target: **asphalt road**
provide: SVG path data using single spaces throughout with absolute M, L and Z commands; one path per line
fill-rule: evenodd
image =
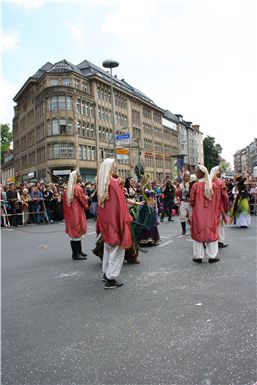
M 200 265 L 192 262 L 192 243 L 189 236 L 180 239 L 180 225 L 177 217 L 173 223 L 163 222 L 159 227 L 162 241 L 160 246 L 150 248 L 140 255 L 141 265 L 124 265 L 120 277 L 124 284 L 122 288 L 106 291 L 103 286 L 100 260 L 91 253 L 96 237 L 93 221 L 89 221 L 89 232 L 83 240 L 83 248 L 89 255 L 87 261 L 72 261 L 68 236 L 64 232 L 64 224 L 35 225 L 2 231 L 2 385 L 101 385 L 105 384 L 120 385 L 251 385 L 257 380 L 256 361 L 256 291 L 257 217 L 252 216 L 251 228 L 244 229 L 227 226 L 226 234 L 229 247 L 220 251 L 221 262 L 213 264 L 204 263 Z

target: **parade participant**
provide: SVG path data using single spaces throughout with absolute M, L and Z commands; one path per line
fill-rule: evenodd
M 218 247 L 220 248 L 224 248 L 228 246 L 229 245 L 224 243 L 225 239 L 225 225 L 227 222 L 226 216 L 226 212 L 228 212 L 229 208 L 229 199 L 225 182 L 225 180 L 221 179 L 221 174 L 220 167 L 216 166 L 211 169 L 210 174 L 213 183 L 217 184 L 218 192 L 217 213 L 218 233 L 219 237 L 218 242 Z
M 72 258 L 75 260 L 85 260 L 87 255 L 82 252 L 81 238 L 87 231 L 87 224 L 85 211 L 87 208 L 87 200 L 82 188 L 80 184 L 81 178 L 79 171 L 75 170 L 70 173 L 70 174 L 66 191 L 62 194 L 62 199 L 64 214 L 64 218 L 66 227 L 65 231 L 70 237 L 70 241 L 72 252 Z
M 176 192 L 176 194 L 179 199 L 179 216 L 181 224 L 182 230 L 182 236 L 186 235 L 186 223 L 189 217 L 191 208 L 190 203 L 189 189 L 190 187 L 190 172 L 186 171 L 183 176 L 183 179 L 181 183 L 180 183 Z
M 157 204 L 156 199 L 155 192 L 152 188 L 150 181 L 150 175 L 148 174 L 142 178 L 142 185 L 141 189 L 143 201 L 143 205 L 141 207 L 138 211 L 137 219 L 138 227 L 136 233 L 136 241 L 142 246 L 157 246 L 160 241 L 160 237 L 157 225 L 158 225 Z
M 217 187 L 214 183 L 213 186 L 207 168 L 199 164 L 196 168 L 196 176 L 198 181 L 193 184 L 190 193 L 190 204 L 192 208 L 191 230 L 191 234 L 193 241 L 193 262 L 201 263 L 204 256 L 204 244 L 205 244 L 207 256 L 209 257 L 209 263 L 219 262 L 220 258 L 218 258 L 218 227 L 216 211 L 217 201 Z
M 121 286 L 124 284 L 116 280 L 119 274 L 124 260 L 125 250 L 130 248 L 132 244 L 131 225 L 132 218 L 129 214 L 122 185 L 116 175 L 116 164 L 114 159 L 106 158 L 101 165 L 99 171 L 97 179 L 98 209 L 98 213 L 96 227 L 97 234 L 101 234 L 104 244 L 104 249 L 102 269 L 103 273 L 103 281 L 105 281 L 104 289 L 113 289 Z
M 168 221 L 173 221 L 172 216 L 172 211 L 174 204 L 175 192 L 175 188 L 171 181 L 171 180 L 166 178 L 165 182 L 164 180 L 164 185 L 162 189 L 162 196 L 163 208 L 161 214 L 161 222 L 165 221 L 164 220 L 164 219 L 166 213 L 168 217 Z
M 246 178 L 245 178 L 241 176 L 237 176 L 235 179 L 236 184 L 235 187 L 235 197 L 233 205 L 230 211 L 230 214 L 229 223 L 232 223 L 233 219 L 234 219 L 236 225 L 241 227 L 242 228 L 247 228 L 250 224 L 251 220 L 250 213 L 250 208 L 249 195 L 245 184 Z
M 135 188 L 136 183 L 134 178 L 128 176 L 125 181 L 124 188 L 125 196 L 126 200 L 129 210 L 129 212 L 132 218 L 131 228 L 132 236 L 132 245 L 130 249 L 126 251 L 125 255 L 125 259 L 128 263 L 135 264 L 139 264 L 140 262 L 138 259 L 139 244 L 137 239 L 138 239 L 137 235 L 140 230 L 137 223 L 136 223 L 138 215 L 138 210 L 139 206 L 143 206 L 145 202 L 143 201 L 138 202 L 139 196 Z
M 97 196 L 96 183 L 93 183 L 92 185 L 92 189 L 90 197 L 91 202 L 90 207 L 90 212 L 94 219 L 96 220 L 97 216 L 97 210 L 98 200 Z

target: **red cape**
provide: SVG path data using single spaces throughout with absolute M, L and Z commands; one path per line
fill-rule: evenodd
M 226 214 L 225 216 L 226 213 L 229 209 L 229 199 L 225 183 L 224 181 L 217 178 L 213 180 L 213 183 L 216 184 L 216 185 L 218 189 L 218 199 L 216 211 L 217 217 L 219 223 L 220 217 L 221 214 L 225 223 L 227 223 Z
M 193 240 L 200 242 L 212 242 L 218 240 L 218 221 L 217 214 L 218 194 L 218 190 L 217 186 L 213 182 L 213 193 L 212 200 L 209 200 L 204 197 L 204 187 L 206 185 L 202 182 L 196 182 L 192 187 L 190 194 L 190 204 L 192 207 L 191 230 L 191 236 Z
M 79 184 L 75 184 L 74 191 L 74 197 L 72 202 L 70 206 L 67 205 L 67 196 L 65 191 L 62 197 L 62 200 L 64 212 L 64 217 L 66 228 L 65 232 L 72 238 L 79 238 L 87 232 L 87 224 L 85 210 L 88 206 L 85 194 L 82 188 Z
M 105 200 L 103 208 L 98 205 L 98 213 L 96 226 L 96 230 L 97 234 L 101 234 L 103 241 L 111 245 L 118 245 L 125 249 L 130 248 L 132 243 L 131 228 L 131 224 L 132 218 L 129 213 L 123 190 L 117 180 L 112 177 L 108 189 L 108 198 Z

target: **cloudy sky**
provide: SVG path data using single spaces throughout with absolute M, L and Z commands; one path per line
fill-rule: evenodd
M 153 100 L 158 106 L 183 115 L 184 119 L 199 125 L 205 136 L 212 136 L 223 148 L 223 158 L 232 163 L 234 153 L 246 146 L 257 136 L 256 119 L 256 0 L 87 0 L 75 1 L 11 0 L 2 2 L 2 54 L 1 103 L 0 123 L 11 123 L 13 116 L 13 98 L 28 78 L 47 62 L 54 63 L 62 59 L 66 59 L 74 64 L 78 64 L 86 59 L 101 67 L 104 59 L 116 59 L 120 64 L 114 73 L 139 89 Z

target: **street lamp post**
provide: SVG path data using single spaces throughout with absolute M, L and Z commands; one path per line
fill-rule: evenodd
M 110 69 L 111 81 L 111 95 L 112 113 L 112 126 L 114 138 L 114 153 L 115 161 L 117 160 L 116 147 L 116 133 L 115 114 L 115 103 L 113 89 L 113 85 L 112 68 L 118 67 L 119 65 L 120 64 L 116 61 L 112 60 L 106 60 L 102 63 L 103 67 L 108 68 Z

